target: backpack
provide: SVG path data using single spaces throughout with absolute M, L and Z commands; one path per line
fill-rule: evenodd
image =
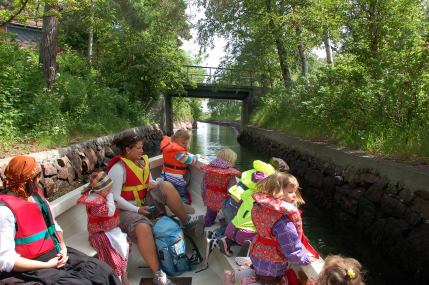
M 179 275 L 186 271 L 191 269 L 196 265 L 200 263 L 203 259 L 193 239 L 187 234 L 183 232 L 179 225 L 179 222 L 167 216 L 160 218 L 152 229 L 160 265 L 161 269 L 170 276 L 174 277 Z M 193 247 L 191 257 L 188 256 L 186 250 L 186 242 L 185 237 L 190 241 Z

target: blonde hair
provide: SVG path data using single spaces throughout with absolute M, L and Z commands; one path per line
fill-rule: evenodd
M 221 158 L 231 163 L 231 164 L 235 164 L 235 163 L 237 159 L 237 154 L 232 150 L 228 148 L 224 148 L 226 149 L 221 149 L 217 154 L 217 158 Z
M 188 141 L 190 139 L 190 135 L 188 131 L 184 129 L 178 129 L 175 134 L 171 137 L 171 141 L 181 140 L 186 141 Z
M 362 268 L 362 266 L 356 259 L 350 258 L 346 258 L 340 255 L 333 255 L 326 258 L 324 265 L 321 271 L 317 280 L 317 285 L 362 285 L 366 284 L 363 282 L 365 273 Z
M 302 197 L 299 191 L 299 185 L 297 179 L 292 175 L 288 173 L 284 172 L 278 172 L 273 174 L 272 174 L 265 178 L 257 182 L 256 186 L 259 192 L 266 194 L 268 194 L 277 199 L 283 199 L 283 190 L 291 183 L 295 189 L 296 197 L 296 201 L 301 204 L 306 204 Z

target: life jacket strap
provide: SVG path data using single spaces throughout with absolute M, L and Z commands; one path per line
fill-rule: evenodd
M 277 240 L 270 239 L 263 237 L 258 234 L 256 237 L 256 241 L 262 243 L 263 245 L 274 246 L 280 246 L 280 245 Z
M 187 170 L 188 168 L 189 167 L 184 167 L 176 166 L 165 163 L 164 162 L 164 166 L 168 168 L 180 170 Z

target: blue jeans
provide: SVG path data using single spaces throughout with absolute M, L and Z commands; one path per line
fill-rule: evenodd
M 189 202 L 185 187 L 186 186 L 181 186 L 176 184 L 171 181 L 168 180 L 165 174 L 162 174 L 162 178 L 166 181 L 169 181 L 175 188 L 178 192 L 180 196 L 183 203 L 189 205 Z
M 222 209 L 225 219 L 226 223 L 229 224 L 234 218 L 237 212 L 238 203 L 232 198 L 227 198 L 229 199 L 225 199 L 222 203 Z
M 189 204 L 189 202 L 186 192 L 185 186 L 180 186 L 173 183 L 172 183 L 174 187 L 175 187 L 179 194 L 184 204 Z

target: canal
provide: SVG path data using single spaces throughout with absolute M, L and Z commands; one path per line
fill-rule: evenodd
M 365 237 L 354 230 L 350 230 L 349 225 L 343 225 L 337 221 L 334 221 L 329 217 L 316 205 L 306 199 L 306 204 L 299 206 L 303 212 L 302 216 L 304 228 L 307 237 L 323 256 L 338 254 L 355 258 L 362 264 L 367 272 L 366 284 L 371 285 L 388 285 L 418 284 L 413 278 L 413 276 L 406 276 L 398 265 L 391 260 L 385 259 L 381 251 L 374 245 L 366 241 Z M 202 155 L 209 161 L 215 159 L 218 151 L 223 148 L 229 148 L 236 152 L 238 157 L 236 165 L 240 171 L 245 171 L 253 168 L 252 163 L 255 160 L 260 160 L 268 162 L 270 158 L 261 153 L 256 153 L 250 149 L 240 145 L 237 141 L 237 133 L 232 129 L 228 127 L 198 122 L 198 129 L 193 131 L 190 146 L 190 152 L 196 154 L 198 153 Z

